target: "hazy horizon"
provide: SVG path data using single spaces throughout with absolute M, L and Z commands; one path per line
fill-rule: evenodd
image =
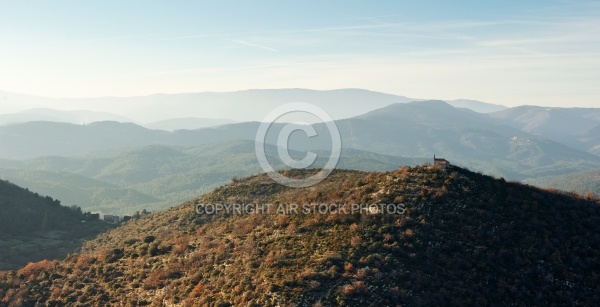
M 377 91 L 365 88 L 337 88 L 323 89 L 292 87 L 285 88 L 251 88 L 235 90 L 211 91 L 212 90 L 200 91 L 176 92 L 173 93 L 161 92 L 137 95 L 113 95 L 70 97 L 62 97 L 44 96 L 25 93 L 10 92 L 0 88 L 0 112 L 7 114 L 16 113 L 37 109 L 44 109 L 62 111 L 72 111 L 113 112 L 118 115 L 119 110 L 111 110 L 111 108 L 103 108 L 89 107 L 89 105 L 82 104 L 81 101 L 90 101 L 102 99 L 131 99 L 147 97 L 155 97 L 163 95 L 183 95 L 206 94 L 219 94 L 240 93 L 258 91 L 285 91 L 302 90 L 320 92 L 351 91 L 356 90 L 405 98 L 411 101 L 417 101 L 436 100 L 448 102 L 457 102 L 462 101 L 480 103 L 503 108 L 512 108 L 525 106 L 529 106 L 545 108 L 600 108 L 600 105 L 581 106 L 570 104 L 556 106 L 530 103 L 514 105 L 495 103 L 488 101 L 474 99 L 467 96 L 458 98 L 433 97 L 411 97 L 404 95 L 387 92 Z M 25 96 L 26 98 L 43 99 L 45 104 L 39 104 L 25 105 L 17 107 L 9 101 L 7 94 L 21 96 Z M 225 117 L 213 116 L 209 114 L 204 118 L 215 119 L 229 119 Z M 201 103 L 206 103 L 206 101 L 198 101 Z M 376 109 L 385 105 L 372 108 Z M 53 104 L 48 104 L 48 102 L 53 102 Z M 455 106 L 456 107 L 466 107 L 464 106 Z M 18 103 L 22 102 L 20 98 Z
M 302 88 L 321 90 L 344 88 L 358 88 L 404 96 L 431 99 L 470 99 L 508 106 L 529 105 L 572 107 L 598 107 L 600 59 L 599 44 L 600 5 L 592 1 L 563 2 L 559 1 L 504 2 L 500 3 L 435 2 L 419 3 L 381 2 L 376 6 L 358 2 L 332 3 L 304 2 L 300 4 L 271 1 L 260 6 L 250 3 L 223 4 L 215 2 L 189 2 L 179 6 L 135 1 L 125 3 L 112 1 L 76 3 L 66 1 L 38 2 L 34 5 L 15 2 L 3 5 L 4 16 L 0 22 L 0 38 L 3 42 L 0 52 L 0 89 L 8 92 L 45 97 L 81 98 L 146 96 L 157 93 L 224 92 L 247 89 Z

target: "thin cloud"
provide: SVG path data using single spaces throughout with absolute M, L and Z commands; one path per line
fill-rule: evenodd
M 421 31 L 426 32 L 453 29 L 465 29 L 485 27 L 506 25 L 515 24 L 523 24 L 540 23 L 529 20 L 511 20 L 489 21 L 468 21 L 457 20 L 434 23 L 429 23 L 425 24 L 421 23 L 408 23 L 386 22 L 377 22 L 373 24 L 363 24 L 345 25 L 326 27 L 314 28 L 298 29 L 284 30 L 283 33 L 299 33 L 322 32 L 340 32 L 356 30 L 374 30 L 387 28 L 388 29 L 397 29 Z
M 273 52 L 277 52 L 279 51 L 273 48 L 257 44 L 248 42 L 244 40 L 229 40 L 232 42 L 242 45 L 256 48 Z

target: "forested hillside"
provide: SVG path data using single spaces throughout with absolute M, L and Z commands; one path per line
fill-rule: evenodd
M 64 261 L 33 263 L 19 270 L 0 275 L 0 298 L 6 303 L 64 305 L 180 304 L 184 306 L 279 306 L 293 304 L 297 306 L 426 305 L 562 305 L 567 304 L 596 305 L 600 303 L 600 270 L 596 261 L 600 255 L 600 204 L 597 199 L 585 199 L 497 179 L 458 168 L 445 172 L 426 165 L 381 173 L 337 171 L 316 186 L 302 189 L 288 188 L 274 183 L 264 174 L 242 179 L 175 208 L 130 222 L 89 242 L 80 254 L 72 255 Z M 312 204 L 309 208 L 318 209 L 320 204 L 404 204 L 406 210 L 399 214 L 386 214 L 378 209 L 358 212 L 283 214 L 271 211 L 266 214 L 196 214 L 198 204 L 272 204 L 290 209 L 292 204 Z M 286 175 L 298 178 L 311 175 L 311 171 L 288 171 Z
M 61 258 L 74 251 L 81 243 L 80 239 L 89 238 L 110 228 L 108 225 L 98 220 L 97 216 L 82 212 L 79 207 L 66 207 L 61 205 L 60 201 L 33 193 L 28 190 L 19 187 L 9 182 L 0 180 L 0 269 L 15 268 L 30 261 L 36 261 L 47 258 Z
M 589 171 L 581 172 L 559 176 L 546 177 L 531 181 L 532 183 L 538 186 L 549 188 L 554 188 L 569 192 L 573 191 L 582 195 L 590 194 L 600 196 L 600 170 L 591 170 Z
M 84 210 L 100 211 L 110 214 L 129 214 L 146 209 L 152 211 L 163 210 L 196 197 L 230 181 L 234 177 L 243 177 L 260 172 L 261 168 L 256 158 L 254 141 L 232 141 L 215 143 L 186 148 L 163 146 L 147 146 L 125 150 L 109 151 L 74 157 L 48 157 L 26 160 L 0 160 L 0 179 L 4 178 L 37 192 L 59 198 L 64 204 L 81 206 Z M 385 171 L 394 169 L 401 165 L 418 165 L 431 158 L 412 158 L 396 157 L 349 149 L 344 149 L 337 167 L 348 169 Z M 316 151 L 319 156 L 313 167 L 324 166 L 330 154 L 324 151 Z M 268 144 L 265 151 L 269 158 L 277 155 L 277 148 Z M 304 152 L 290 151 L 290 155 L 298 159 L 304 156 Z M 282 169 L 286 167 L 281 161 L 273 159 L 275 168 Z

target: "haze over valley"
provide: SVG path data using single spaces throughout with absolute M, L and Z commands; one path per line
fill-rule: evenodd
M 96 111 L 66 111 L 35 109 L 17 114 L 14 118 L 24 122 L 0 125 L 0 139 L 3 145 L 0 149 L 0 177 L 40 193 L 61 199 L 65 204 L 110 214 L 131 214 L 142 209 L 163 210 L 227 182 L 233 177 L 244 177 L 261 171 L 254 153 L 254 142 L 261 114 L 289 102 L 302 101 L 320 106 L 334 117 L 343 142 L 343 156 L 338 167 L 365 170 L 392 170 L 403 164 L 416 165 L 430 160 L 434 153 L 444 157 L 453 163 L 500 177 L 534 183 L 539 179 L 550 182 L 549 178 L 600 168 L 599 141 L 590 136 L 590 131 L 600 126 L 600 108 L 556 108 L 527 106 L 510 108 L 469 100 L 448 101 L 414 100 L 404 97 L 357 89 L 322 91 L 292 89 L 288 90 L 254 90 L 229 93 L 207 93 L 180 95 L 159 95 L 160 99 L 150 103 L 156 97 L 111 98 L 104 105 L 119 105 L 123 108 L 139 105 L 152 105 L 152 110 L 186 110 L 187 116 L 204 116 L 208 113 L 194 110 L 234 109 L 245 115 L 236 119 L 257 120 L 236 123 L 232 120 L 199 118 L 169 119 L 144 125 L 130 122 L 128 118 L 135 114 L 141 119 L 144 111 L 140 109 L 130 114 L 100 113 Z M 288 144 L 298 158 L 306 152 L 317 150 L 323 152 L 330 150 L 328 138 L 307 138 L 301 135 L 293 135 Z M 284 123 L 273 125 L 265 143 L 277 147 L 276 136 Z M 353 116 L 344 105 L 361 105 L 364 113 Z M 327 133 L 324 124 L 316 124 L 315 128 L 321 136 Z M 313 167 L 323 166 L 324 153 Z M 184 116 L 166 112 L 155 112 L 164 116 Z M 55 117 L 51 120 L 35 117 L 43 114 Z M 87 118 L 93 121 L 76 124 Z M 580 187 L 574 186 L 571 190 L 582 191 Z M 271 156 L 275 157 L 276 149 L 271 149 Z M 5 114 L 6 119 L 16 114 Z M 560 130 L 558 124 L 568 128 Z M 588 192 L 599 193 L 596 188 Z

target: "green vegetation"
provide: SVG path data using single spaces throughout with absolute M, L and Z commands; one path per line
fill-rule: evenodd
M 97 216 L 87 213 L 83 213 L 79 207 L 66 207 L 61 205 L 59 201 L 48 197 L 43 197 L 5 181 L 0 181 L 0 270 L 13 269 L 23 265 L 30 261 L 38 261 L 45 258 L 56 259 L 65 257 L 69 253 L 75 251 L 81 244 L 83 240 L 91 238 L 109 228 L 106 224 L 98 220 Z
M 289 188 L 273 183 L 265 174 L 239 179 L 197 199 L 159 213 L 133 220 L 86 243 L 81 252 L 58 262 L 42 261 L 0 275 L 0 301 L 5 304 L 42 305 L 149 305 L 180 304 L 184 306 L 284 306 L 293 304 L 297 306 L 436 305 L 506 305 L 567 304 L 598 305 L 600 301 L 600 270 L 597 264 L 600 254 L 600 204 L 598 200 L 508 182 L 457 168 L 444 172 L 425 165 L 381 173 L 353 171 L 337 171 L 316 186 L 302 189 Z M 199 215 L 195 213 L 195 203 L 316 204 L 405 203 L 405 214 L 301 214 Z M 288 176 L 304 177 L 315 171 L 285 171 Z
M 258 122 L 248 122 L 194 130 L 161 131 L 148 129 L 131 123 L 100 122 L 82 126 L 61 123 L 31 122 L 0 127 L 0 157 L 38 157 L 30 160 L 0 160 L 0 179 L 6 179 L 39 193 L 61 199 L 64 204 L 80 206 L 85 210 L 98 211 L 109 214 L 130 214 L 143 209 L 159 211 L 188 200 L 228 182 L 233 177 L 243 177 L 262 171 L 256 160 L 254 144 Z M 390 171 L 401 165 L 419 165 L 436 153 L 457 165 L 508 179 L 533 182 L 537 179 L 600 168 L 600 157 L 581 150 L 597 144 L 598 110 L 573 109 L 569 111 L 544 108 L 516 108 L 492 114 L 484 114 L 453 107 L 441 100 L 393 104 L 363 115 L 336 121 L 343 143 L 343 152 L 338 168 L 372 171 Z M 330 144 L 326 138 L 304 138 L 297 135 L 291 137 L 289 145 L 292 157 L 303 157 L 307 151 L 321 152 L 321 158 L 313 167 L 324 167 Z M 272 145 L 266 145 L 267 156 L 278 171 L 286 168 L 276 157 L 277 149 Z M 567 134 L 551 141 L 539 137 L 559 136 L 557 122 L 580 123 L 572 126 Z M 276 122 L 265 140 L 266 144 L 276 144 L 276 134 L 284 125 Z M 316 124 L 317 135 L 329 135 L 324 124 Z M 532 127 L 523 126 L 530 114 L 537 119 Z M 550 183 L 545 185 L 563 189 L 564 183 Z M 576 138 L 583 147 L 564 141 Z M 581 132 L 592 125 L 596 127 Z
M 207 192 L 218 186 L 229 182 L 232 177 L 243 177 L 263 171 L 257 161 L 253 141 L 236 141 L 234 142 L 218 143 L 188 148 L 161 146 L 148 146 L 134 149 L 104 152 L 72 158 L 60 157 L 47 157 L 23 161 L 0 161 L 5 168 L 0 169 L 0 177 L 39 193 L 59 198 L 64 204 L 80 206 L 87 211 L 101 211 L 108 214 L 128 214 L 145 209 L 152 211 L 163 210 Z M 417 159 L 393 157 L 355 150 L 345 150 L 338 165 L 342 168 L 365 170 L 392 170 L 403 164 L 416 165 L 422 163 L 424 159 Z M 316 162 L 316 167 L 325 165 L 325 158 L 330 156 L 325 152 L 318 152 L 321 158 Z M 266 146 L 270 158 L 277 150 L 272 146 Z M 291 151 L 291 156 L 300 157 L 305 153 Z M 280 161 L 273 164 L 280 169 L 284 168 Z
M 558 176 L 545 177 L 530 181 L 531 183 L 541 187 L 554 188 L 569 192 L 573 191 L 582 195 L 591 194 L 598 196 L 600 196 L 600 170 L 592 170 L 590 171 L 582 172 Z

